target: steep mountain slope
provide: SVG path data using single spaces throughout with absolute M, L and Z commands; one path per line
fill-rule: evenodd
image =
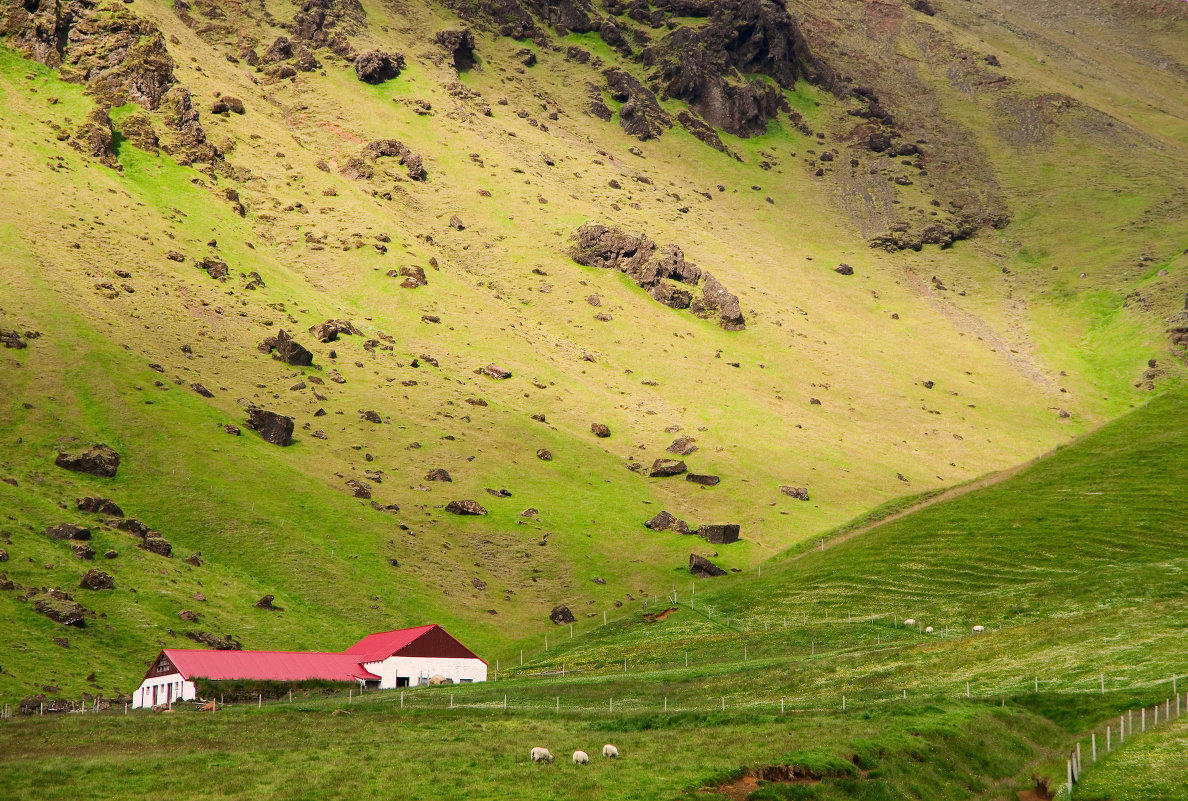
M 1183 195 L 1188 135 L 1176 37 L 1186 26 L 1182 7 L 1094 25 L 1092 38 L 1057 36 L 1038 12 L 989 2 L 938 6 L 935 16 L 894 4 L 823 3 L 783 10 L 770 3 L 726 5 L 582 6 L 589 29 L 554 5 L 461 7 L 474 47 L 453 10 L 427 4 L 135 3 L 6 4 L 0 60 L 3 261 L 0 325 L 26 347 L 3 351 L 3 501 L 8 575 L 22 587 L 0 592 L 15 656 L 0 658 L 0 692 L 18 695 L 42 686 L 125 691 L 154 647 L 190 630 L 230 636 L 247 647 L 340 647 L 366 631 L 437 618 L 485 649 L 535 627 L 562 601 L 579 614 L 633 599 L 687 562 L 691 539 L 640 525 L 663 508 L 691 523 L 739 522 L 744 541 L 720 548 L 724 566 L 745 568 L 890 497 L 964 481 L 1038 454 L 1135 404 L 1148 387 L 1176 380 L 1183 349 L 1167 339 L 1185 295 Z M 690 282 L 576 264 L 573 235 L 587 222 L 648 236 L 670 265 L 692 263 L 715 276 Z M 89 523 L 115 590 L 73 590 L 87 565 L 41 532 L 63 522 Z M 81 496 L 108 497 L 173 543 L 169 560 L 75 506 Z M 68 632 L 37 613 L 32 589 L 59 585 L 105 618 Z M 55 454 L 99 441 L 123 457 L 115 478 L 83 477 L 54 467 Z M 695 439 L 689 470 L 722 478 L 715 487 L 645 473 L 679 435 Z M 294 443 L 281 449 L 242 429 L 248 404 L 294 418 Z M 377 49 L 403 56 L 400 74 L 375 84 L 359 81 L 351 55 Z M 286 364 L 257 347 L 283 329 L 312 354 L 312 365 Z M 346 319 L 360 332 L 319 343 L 310 327 Z M 458 518 L 443 506 L 476 499 L 489 514 Z M 1135 80 L 1152 88 L 1143 101 L 1120 89 Z M 735 46 L 747 42 L 791 42 L 785 51 Z M 492 363 L 512 374 L 506 380 L 475 372 Z M 758 13 L 768 39 L 756 38 L 746 14 Z M 780 486 L 808 488 L 807 503 L 781 493 Z M 267 593 L 284 612 L 252 608 Z

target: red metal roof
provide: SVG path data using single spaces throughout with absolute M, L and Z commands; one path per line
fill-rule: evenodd
M 359 679 L 379 679 L 380 677 L 363 668 L 359 656 L 340 653 L 211 650 L 186 649 L 165 649 L 163 652 L 186 679 L 203 678 L 210 680 L 258 680 L 297 681 L 314 679 L 349 682 Z
M 437 624 L 430 624 L 425 626 L 372 634 L 365 637 L 347 649 L 344 653 L 354 655 L 362 662 L 371 662 L 383 660 L 393 655 L 433 629 L 438 628 Z

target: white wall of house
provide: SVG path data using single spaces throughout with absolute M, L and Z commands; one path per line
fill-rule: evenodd
M 408 686 L 415 686 L 436 675 L 451 679 L 456 683 L 475 682 L 483 682 L 487 680 L 487 666 L 482 660 L 474 658 L 414 657 L 393 656 L 379 662 L 364 663 L 364 668 L 381 677 L 380 689 L 390 689 L 398 686 L 398 678 L 408 678 Z
M 195 683 L 185 680 L 178 672 L 165 675 L 147 678 L 133 694 L 131 708 L 135 709 L 193 700 L 197 697 Z

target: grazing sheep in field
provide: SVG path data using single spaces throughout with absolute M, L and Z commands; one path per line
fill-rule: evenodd
M 619 754 L 617 747 L 611 744 L 604 744 L 602 751 L 602 755 L 606 758 L 618 758 Z
M 984 626 L 980 625 L 975 625 L 972 630 L 975 633 L 980 633 L 984 632 Z
M 541 762 L 548 763 L 552 763 L 554 758 L 547 748 L 539 747 L 533 747 L 530 754 L 532 763 L 537 763 Z
M 916 623 L 916 619 L 908 618 L 903 621 L 904 626 L 914 626 Z
M 924 633 L 930 634 L 934 632 L 934 628 L 931 626 L 929 626 L 924 629 Z
M 572 759 L 574 764 L 589 764 L 589 757 L 587 753 L 581 750 L 578 750 L 573 753 Z

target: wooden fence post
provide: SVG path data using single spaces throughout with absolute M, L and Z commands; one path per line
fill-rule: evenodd
M 1096 762 L 1097 760 L 1096 735 L 1095 732 L 1091 734 L 1091 756 L 1092 762 Z

